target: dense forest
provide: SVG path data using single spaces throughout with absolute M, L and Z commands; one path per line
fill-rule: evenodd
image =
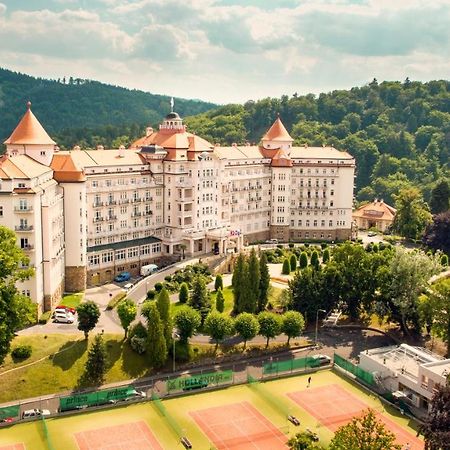
M 227 143 L 258 142 L 279 113 L 286 127 L 298 145 L 316 145 L 331 144 L 342 150 L 346 150 L 356 158 L 357 164 L 356 190 L 359 200 L 371 200 L 375 197 L 379 197 L 390 203 L 394 203 L 393 194 L 412 185 L 420 188 L 426 200 L 430 199 L 431 191 L 439 179 L 449 179 L 450 137 L 450 85 L 448 81 L 413 82 L 407 79 L 403 82 L 378 82 L 374 80 L 368 85 L 347 90 L 339 90 L 315 96 L 311 94 L 302 96 L 295 94 L 291 97 L 269 98 L 258 101 L 249 101 L 243 105 L 227 105 L 187 119 L 186 122 L 190 130 L 213 142 Z
M 450 82 L 443 80 L 424 83 L 413 81 L 378 83 L 375 79 L 365 86 L 319 94 L 285 96 L 222 106 L 193 100 L 176 99 L 175 109 L 184 118 L 189 130 L 214 143 L 229 144 L 234 143 L 257 142 L 279 114 L 297 145 L 332 145 L 353 155 L 357 162 L 356 194 L 359 201 L 381 198 L 394 205 L 394 196 L 402 190 L 413 186 L 419 188 L 426 201 L 430 202 L 431 192 L 438 182 L 445 180 L 450 184 Z M 0 68 L 0 139 L 4 139 L 11 133 L 25 109 L 25 103 L 30 99 L 33 103 L 33 110 L 50 134 L 62 148 L 72 148 L 75 144 L 85 148 L 94 148 L 99 144 L 109 147 L 125 146 L 141 135 L 146 125 L 157 126 L 169 109 L 169 97 L 108 85 L 94 81 L 72 78 L 56 80 L 39 79 Z
M 0 142 L 4 141 L 10 134 L 25 111 L 27 101 L 31 100 L 33 110 L 46 129 L 62 148 L 70 148 L 77 144 L 83 147 L 94 147 L 99 144 L 110 146 L 118 146 L 142 135 L 144 127 L 148 125 L 157 125 L 170 110 L 170 97 L 109 85 L 94 81 L 70 77 L 57 80 L 50 80 L 34 77 L 0 68 Z M 207 111 L 217 105 L 200 101 L 176 98 L 175 103 L 177 111 L 184 116 L 193 115 Z

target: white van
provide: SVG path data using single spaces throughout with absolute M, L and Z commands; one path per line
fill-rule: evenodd
M 146 276 L 150 275 L 158 270 L 158 266 L 155 264 L 149 264 L 141 267 L 140 272 L 141 276 Z

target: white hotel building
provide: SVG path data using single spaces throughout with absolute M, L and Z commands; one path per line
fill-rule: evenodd
M 137 275 L 140 266 L 174 254 L 199 255 L 215 250 L 222 254 L 232 250 L 239 250 L 244 243 L 272 238 L 284 241 L 347 239 L 351 236 L 354 170 L 355 162 L 353 156 L 330 147 L 295 147 L 279 117 L 263 137 L 259 146 L 239 145 L 220 147 L 186 131 L 181 118 L 174 112 L 169 113 L 157 131 L 147 127 L 146 135 L 132 144 L 130 148 L 85 150 L 76 147 L 70 151 L 60 151 L 33 114 L 28 103 L 28 109 L 11 136 L 5 141 L 7 153 L 0 158 L 0 224 L 15 230 L 19 244 L 29 255 L 31 264 L 35 269 L 35 277 L 18 287 L 37 302 L 41 311 L 50 309 L 60 298 L 62 291 L 81 291 L 87 286 L 109 282 L 120 272 L 126 270 Z

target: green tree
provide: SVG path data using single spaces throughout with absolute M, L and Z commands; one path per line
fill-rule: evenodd
M 300 255 L 299 267 L 302 269 L 306 268 L 308 265 L 308 256 L 306 252 L 302 252 Z
M 87 340 L 90 331 L 95 328 L 100 316 L 100 311 L 96 303 L 89 300 L 85 302 L 78 305 L 76 309 L 78 317 L 78 329 L 84 332 L 85 339 Z
M 444 179 L 437 182 L 435 186 L 431 192 L 430 209 L 433 214 L 438 214 L 449 210 L 450 206 L 449 202 L 450 198 L 450 188 L 447 180 Z
M 187 343 L 189 338 L 192 337 L 193 333 L 200 327 L 201 323 L 201 316 L 199 312 L 192 308 L 186 305 L 178 308 L 174 316 L 174 322 L 177 329 L 179 333 L 181 342 Z
M 215 291 L 218 291 L 219 289 L 223 289 L 223 278 L 221 274 L 217 274 L 215 280 L 214 287 Z
M 243 349 L 245 350 L 247 341 L 253 339 L 258 334 L 259 330 L 259 323 L 257 318 L 253 314 L 247 313 L 242 313 L 237 316 L 235 320 L 234 326 L 236 333 L 244 340 L 244 345 Z
M 87 382 L 94 385 L 101 385 L 104 381 L 107 368 L 107 352 L 105 344 L 103 340 L 103 335 L 98 333 L 95 337 L 93 342 L 89 349 L 84 374 L 82 378 Z
M 330 252 L 328 248 L 326 248 L 323 253 L 322 260 L 323 264 L 326 264 L 330 259 Z
M 117 311 L 121 325 L 124 330 L 125 335 L 124 338 L 125 340 L 127 338 L 128 330 L 131 323 L 135 320 L 137 312 L 137 307 L 133 300 L 127 298 L 122 300 L 117 307 Z
M 160 292 L 157 298 L 156 302 L 161 321 L 163 325 L 164 332 L 164 336 L 166 341 L 167 346 L 169 346 L 171 342 L 172 338 L 172 322 L 170 312 L 170 299 L 169 294 L 165 286 Z
M 217 291 L 216 298 L 216 309 L 219 313 L 223 313 L 224 309 L 224 301 L 225 303 L 224 297 L 222 291 L 223 290 L 219 288 Z
M 248 312 L 253 313 L 257 310 L 260 284 L 260 272 L 259 261 L 256 252 L 254 248 L 252 248 L 248 262 L 248 289 L 246 301 L 246 306 L 245 311 Z
M 183 304 L 187 303 L 189 298 L 189 289 L 187 284 L 186 283 L 182 283 L 180 287 L 179 296 L 179 302 Z
M 10 350 L 10 344 L 14 337 L 15 331 L 21 327 L 28 325 L 31 320 L 36 320 L 36 307 L 28 297 L 21 296 L 15 286 L 16 281 L 21 281 L 33 276 L 35 270 L 28 268 L 29 260 L 23 251 L 16 244 L 16 237 L 14 232 L 5 227 L 0 226 L 0 334 L 0 365 Z M 23 308 L 29 312 L 26 314 L 22 314 Z
M 354 418 L 347 424 L 340 427 L 335 433 L 328 450 L 401 450 L 400 445 L 395 444 L 396 437 L 393 433 L 386 429 L 384 424 L 377 419 L 373 410 L 369 409 L 363 416 Z
M 266 254 L 263 251 L 260 258 L 260 265 L 259 263 L 260 271 L 259 293 L 258 300 L 258 306 L 257 311 L 260 312 L 265 310 L 268 300 L 268 296 L 270 284 L 270 274 L 267 262 Z
M 266 348 L 268 347 L 270 339 L 275 337 L 280 334 L 281 330 L 281 318 L 277 314 L 269 312 L 260 312 L 257 317 L 259 324 L 259 335 L 266 337 Z
M 446 385 L 437 385 L 431 403 L 431 407 L 424 424 L 419 431 L 424 435 L 425 444 L 425 450 L 445 450 L 449 448 L 450 436 L 450 382 L 449 378 Z
M 192 289 L 188 304 L 192 307 L 200 312 L 202 319 L 202 324 L 205 319 L 211 308 L 210 297 L 210 293 L 207 288 L 204 277 L 199 275 L 194 278 L 192 285 Z
M 314 250 L 311 255 L 311 264 L 314 268 L 318 269 L 320 266 L 319 254 L 318 253 L 316 250 Z
M 234 324 L 232 318 L 222 313 L 212 311 L 206 318 L 204 325 L 204 329 L 211 339 L 215 341 L 216 345 L 216 351 L 219 344 L 225 337 L 233 334 L 234 328 Z
M 290 262 L 289 259 L 285 258 L 283 262 L 282 269 L 282 274 L 289 275 L 291 270 Z
M 402 190 L 398 195 L 395 196 L 395 206 L 397 210 L 393 223 L 393 229 L 402 236 L 413 239 L 418 239 L 423 233 L 427 225 L 432 222 L 432 217 L 418 189 L 414 188 Z
M 249 290 L 248 264 L 244 254 L 240 253 L 237 258 L 233 273 L 232 281 L 234 300 L 234 306 L 233 310 L 235 314 L 245 311 L 248 292 Z
M 447 357 L 450 357 L 450 279 L 445 279 L 434 284 L 429 291 L 428 299 L 432 316 L 432 329 L 433 333 L 442 339 L 446 343 L 447 349 Z
M 290 267 L 291 271 L 295 271 L 297 268 L 297 258 L 295 254 L 291 254 L 290 259 Z
M 289 450 L 325 450 L 321 445 L 314 441 L 314 435 L 310 432 L 306 431 L 302 432 L 296 434 L 295 436 L 291 437 L 287 443 Z
M 300 336 L 303 331 L 305 327 L 305 322 L 304 318 L 302 314 L 296 311 L 289 311 L 284 313 L 282 317 L 282 322 L 281 331 L 288 337 L 287 344 L 289 345 L 291 339 Z
M 147 318 L 147 354 L 150 364 L 155 368 L 161 368 L 166 362 L 168 354 L 167 345 L 164 333 L 164 327 L 162 323 L 156 302 L 147 302 L 143 308 L 142 314 Z

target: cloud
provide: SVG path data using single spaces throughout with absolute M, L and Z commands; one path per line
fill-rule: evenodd
M 221 102 L 235 101 L 296 92 L 314 92 L 363 84 L 375 77 L 379 79 L 424 79 L 448 77 L 450 5 L 447 0 L 396 0 L 274 0 L 270 2 L 229 0 L 96 0 L 73 3 L 69 0 L 53 0 L 53 7 L 34 11 L 20 7 L 23 2 L 0 3 L 0 59 L 14 69 L 54 78 L 69 74 L 179 96 L 200 98 Z

